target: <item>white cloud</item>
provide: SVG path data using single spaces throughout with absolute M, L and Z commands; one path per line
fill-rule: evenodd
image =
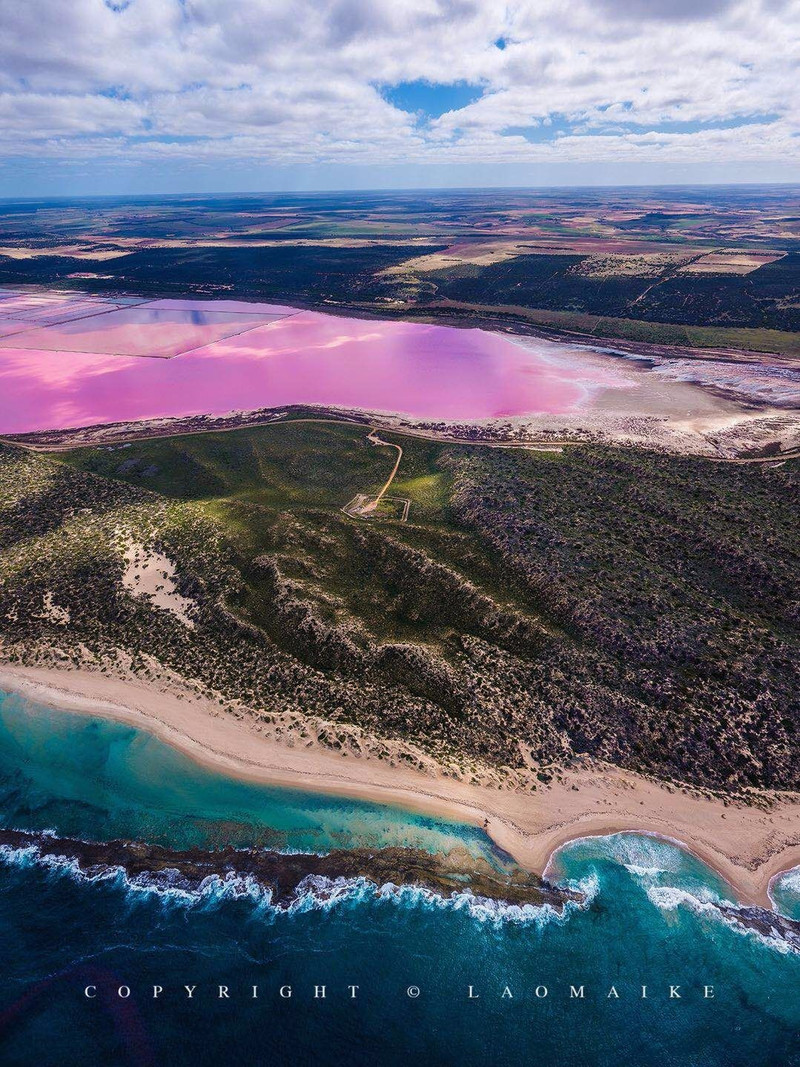
M 800 0 L 526 0 L 236 0 L 107 0 L 0 0 L 0 147 L 4 156 L 63 159 L 262 160 L 269 163 L 367 163 L 716 160 L 799 159 L 800 108 L 795 100 L 800 71 Z M 464 81 L 484 87 L 477 102 L 424 124 L 388 104 L 377 87 L 422 79 L 441 84 Z M 539 141 L 503 131 L 537 126 L 553 137 Z

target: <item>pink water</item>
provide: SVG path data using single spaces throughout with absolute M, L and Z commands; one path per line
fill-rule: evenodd
M 86 308 L 57 313 L 51 318 L 37 310 L 37 319 L 24 334 L 14 333 L 14 341 L 0 341 L 0 347 L 12 347 L 29 349 L 168 358 L 228 336 L 234 335 L 280 317 L 274 314 L 247 314 L 197 310 L 165 308 L 149 304 L 110 310 L 101 314 L 88 312 Z
M 296 404 L 333 406 L 404 414 L 425 420 L 466 421 L 538 413 L 565 413 L 582 407 L 597 390 L 626 384 L 613 371 L 583 360 L 579 351 L 544 341 L 525 347 L 497 334 L 431 325 L 347 319 L 310 312 L 294 313 L 165 360 L 50 348 L 56 327 L 42 327 L 39 334 L 50 334 L 47 349 L 21 347 L 17 335 L 0 340 L 0 434 L 142 419 L 281 407 Z M 118 344 L 112 315 L 97 315 L 91 335 L 100 344 L 103 320 L 112 320 L 104 345 Z M 262 315 L 280 314 L 292 309 L 264 308 Z M 160 311 L 186 311 L 182 301 Z M 233 318 L 243 314 L 239 305 L 228 312 Z

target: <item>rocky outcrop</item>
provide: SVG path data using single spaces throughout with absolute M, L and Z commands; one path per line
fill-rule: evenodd
M 238 850 L 228 847 L 215 851 L 196 849 L 178 850 L 136 841 L 90 842 L 10 829 L 0 829 L 0 847 L 9 850 L 31 849 L 41 862 L 73 864 L 86 876 L 97 876 L 115 869 L 123 870 L 129 879 L 160 888 L 197 892 L 211 878 L 248 880 L 271 892 L 273 904 L 284 906 L 292 903 L 308 878 L 364 880 L 378 887 L 386 885 L 419 887 L 444 897 L 467 891 L 479 898 L 511 904 L 549 905 L 561 910 L 567 902 L 582 899 L 575 892 L 554 888 L 542 880 L 515 868 L 504 874 L 483 859 L 469 855 L 464 849 L 445 854 L 431 854 L 419 849 L 401 848 L 334 850 L 325 855 L 275 852 L 265 849 Z

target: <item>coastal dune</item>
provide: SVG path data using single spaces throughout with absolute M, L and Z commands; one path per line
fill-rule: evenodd
M 210 700 L 195 695 L 89 670 L 1 665 L 0 689 L 18 693 L 36 704 L 118 720 L 151 733 L 212 770 L 252 781 L 373 801 L 480 826 L 524 868 L 543 876 L 554 852 L 573 839 L 625 831 L 653 833 L 686 847 L 727 880 L 742 904 L 770 907 L 769 884 L 777 874 L 800 863 L 800 793 L 761 794 L 758 806 L 679 789 L 603 763 L 569 770 L 532 793 L 511 788 L 469 784 L 431 769 L 427 773 L 363 755 L 346 757 L 317 745 L 293 747 L 257 732 L 254 722 L 232 716 Z

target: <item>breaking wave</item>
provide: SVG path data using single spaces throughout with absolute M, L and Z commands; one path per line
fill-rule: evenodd
M 800 918 L 800 865 L 776 875 L 769 881 L 768 894 L 773 906 L 776 910 L 790 918 Z
M 397 907 L 460 912 L 479 922 L 498 926 L 507 923 L 543 928 L 552 923 L 565 924 L 576 911 L 587 909 L 599 890 L 599 882 L 595 875 L 570 883 L 568 887 L 581 894 L 581 899 L 566 901 L 561 911 L 550 904 L 511 904 L 478 896 L 466 891 L 443 896 L 421 886 L 387 883 L 379 886 L 365 878 L 331 878 L 312 874 L 303 879 L 287 902 L 273 901 L 273 891 L 252 876 L 211 874 L 196 886 L 187 886 L 183 875 L 175 869 L 132 876 L 119 864 L 83 869 L 74 857 L 43 855 L 35 844 L 18 848 L 0 844 L 0 861 L 22 869 L 39 868 L 53 877 L 65 877 L 84 885 L 104 885 L 128 894 L 134 900 L 144 898 L 156 899 L 165 905 L 192 908 L 213 908 L 232 901 L 249 901 L 259 912 L 272 916 L 301 914 L 316 910 L 328 910 L 344 904 L 389 903 Z
M 800 866 L 779 874 L 774 881 L 776 886 L 779 885 L 781 889 L 790 891 L 794 893 L 800 894 Z
M 781 954 L 800 954 L 800 948 L 777 933 L 768 933 L 738 920 L 735 913 L 746 909 L 738 907 L 732 908 L 728 905 L 731 915 L 720 910 L 721 899 L 710 890 L 697 890 L 691 891 L 678 887 L 652 886 L 647 888 L 647 895 L 651 902 L 662 911 L 674 911 L 684 906 L 696 914 L 722 924 L 740 935 L 754 938 Z

